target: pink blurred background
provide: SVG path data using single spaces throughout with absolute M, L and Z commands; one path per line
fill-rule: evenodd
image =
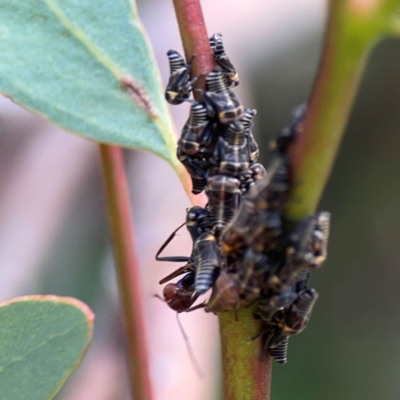
M 118 293 L 110 244 L 98 145 L 64 131 L 25 111 L 5 98 L 0 98 L 0 300 L 32 293 L 41 293 L 74 296 L 88 303 L 97 315 L 94 339 L 85 359 L 56 398 L 64 400 L 110 400 L 129 399 L 125 359 L 124 331 L 121 322 Z M 330 209 L 337 207 L 335 217 L 342 229 L 332 237 L 331 246 L 336 252 L 337 266 L 330 262 L 313 282 L 326 300 L 321 297 L 310 328 L 290 345 L 288 365 L 276 371 L 277 399 L 399 399 L 400 345 L 390 335 L 400 328 L 393 308 L 387 310 L 387 320 L 381 317 L 385 307 L 398 305 L 398 254 L 388 248 L 388 242 L 400 234 L 390 219 L 397 221 L 400 190 L 392 187 L 382 198 L 390 200 L 384 206 L 374 206 L 376 182 L 369 193 L 356 172 L 367 173 L 368 167 L 389 166 L 388 148 L 380 149 L 373 137 L 374 131 L 393 133 L 393 126 L 399 128 L 398 112 L 383 102 L 390 95 L 375 89 L 381 87 L 390 89 L 399 79 L 389 67 L 392 53 L 400 60 L 399 46 L 389 43 L 367 72 L 376 86 L 370 87 L 366 78 L 361 92 L 366 100 L 358 100 L 351 124 L 354 132 L 361 132 L 356 143 L 345 142 L 333 180 L 323 205 Z M 151 154 L 126 151 L 136 238 L 142 272 L 151 360 L 151 371 L 157 400 L 220 399 L 220 373 L 217 317 L 200 311 L 181 315 L 181 320 L 195 355 L 206 376 L 201 380 L 192 365 L 174 312 L 153 295 L 162 291 L 158 281 L 178 266 L 173 264 L 154 262 L 155 253 L 171 232 L 185 220 L 185 210 L 190 203 L 173 171 L 167 163 Z M 245 106 L 258 109 L 254 131 L 260 140 L 261 155 L 265 161 L 268 141 L 285 121 L 292 107 L 307 98 L 318 64 L 322 44 L 327 2 L 320 0 L 247 0 L 204 0 L 202 4 L 209 35 L 219 31 L 223 34 L 226 50 L 240 74 L 241 84 L 236 90 Z M 153 44 L 164 83 L 168 80 L 167 50 L 175 49 L 183 53 L 171 0 L 143 0 L 139 2 L 139 13 Z M 377 287 L 377 279 L 371 274 L 371 279 L 360 280 L 355 272 L 348 274 L 350 259 L 355 271 L 358 260 L 364 275 L 368 260 L 394 266 L 383 281 L 391 281 L 395 287 L 381 283 L 378 297 L 371 296 Z M 189 255 L 192 244 L 184 228 L 166 251 L 172 255 Z M 370 223 L 356 222 L 360 202 L 352 203 L 351 191 L 355 186 L 364 205 Z M 170 108 L 179 132 L 188 116 L 188 105 Z M 365 138 L 365 151 L 376 150 L 362 165 L 354 166 L 354 157 Z M 370 349 L 376 349 L 376 364 L 387 370 L 381 377 L 367 367 Z M 374 255 L 366 256 L 364 246 L 377 250 Z M 374 309 L 377 298 L 382 299 L 382 308 Z M 371 238 L 359 236 L 359 226 Z M 353 376 L 352 362 L 360 372 Z M 390 164 L 391 170 L 398 170 L 399 164 Z M 377 325 L 373 334 L 368 328 Z M 387 347 L 378 347 L 387 340 Z M 386 123 L 374 125 L 379 119 Z

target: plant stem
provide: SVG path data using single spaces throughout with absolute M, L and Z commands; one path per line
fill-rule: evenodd
M 205 76 L 210 73 L 214 66 L 214 60 L 210 45 L 201 7 L 200 0 L 173 0 L 175 11 L 185 54 L 187 61 L 193 58 L 191 72 L 191 77 L 204 77 L 196 82 L 195 87 L 200 88 L 204 90 Z M 194 90 L 195 99 L 201 99 L 201 95 Z
M 270 396 L 271 372 L 271 359 L 268 354 L 264 361 L 260 363 L 260 340 L 251 341 L 250 338 L 261 330 L 261 323 L 253 318 L 254 309 L 250 308 L 238 311 L 238 322 L 234 312 L 227 312 L 219 315 L 220 334 L 222 354 L 222 362 L 224 395 L 226 400 L 269 400 Z M 192 65 L 192 71 L 193 76 L 207 75 L 214 67 L 214 60 L 210 45 L 201 7 L 199 0 L 173 0 L 178 23 L 185 53 L 186 59 L 190 60 L 195 54 Z M 197 87 L 204 89 L 204 80 L 199 82 Z
M 121 296 L 127 336 L 131 389 L 132 395 L 135 400 L 152 400 L 152 391 L 149 373 L 149 360 L 146 334 L 145 329 L 143 299 L 140 272 L 134 242 L 127 181 L 124 166 L 122 150 L 118 147 L 100 144 L 101 157 L 105 182 L 109 217 L 119 286 Z
M 261 339 L 251 340 L 251 338 L 259 333 L 264 327 L 260 320 L 255 320 L 253 316 L 256 307 L 241 308 L 237 313 L 229 312 L 222 313 L 219 317 L 221 341 L 223 360 L 223 380 L 225 400 L 270 400 L 270 393 L 272 369 L 272 364 L 268 353 L 265 360 L 260 361 L 260 355 L 262 351 Z

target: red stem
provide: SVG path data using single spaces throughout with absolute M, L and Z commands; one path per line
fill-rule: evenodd
M 122 150 L 118 147 L 100 144 L 100 148 L 106 191 L 109 219 L 111 230 L 119 286 L 122 299 L 122 303 L 127 335 L 131 387 L 132 395 L 135 400 L 152 400 L 152 391 L 149 373 L 149 360 L 144 318 L 144 312 L 141 279 L 134 242 L 127 181 L 124 166 Z
M 214 66 L 214 60 L 210 45 L 201 7 L 199 0 L 173 0 L 176 15 L 185 54 L 187 60 L 191 60 L 194 55 L 192 64 L 191 75 L 203 77 L 196 82 L 195 87 L 204 89 L 204 77 L 211 72 Z M 195 91 L 194 94 L 197 99 L 199 93 Z

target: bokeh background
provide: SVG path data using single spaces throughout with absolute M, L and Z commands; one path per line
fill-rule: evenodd
M 387 39 L 377 47 L 368 63 L 335 167 L 320 206 L 333 214 L 328 260 L 321 270 L 312 273 L 311 284 L 321 294 L 307 330 L 290 341 L 288 365 L 273 365 L 273 398 L 277 400 L 378 400 L 398 400 L 400 396 L 400 181 L 399 177 L 400 163 L 400 42 Z M 25 111 L 4 98 L 0 98 L 0 301 L 19 295 L 38 293 L 74 296 L 88 303 L 96 314 L 94 340 L 83 363 L 57 396 L 57 400 L 129 400 L 125 360 L 125 343 L 108 228 L 98 146 L 94 143 L 66 132 Z M 221 32 L 229 55 L 240 74 L 241 84 L 237 90 L 245 106 L 258 109 L 255 125 L 263 162 L 268 162 L 268 143 L 285 123 L 293 106 L 307 99 L 318 65 L 322 45 L 327 2 L 322 0 L 217 0 L 203 0 L 203 10 L 209 33 Z M 126 162 L 129 173 L 137 247 L 141 263 L 152 371 L 157 400 L 221 399 L 217 318 L 201 311 L 180 315 L 182 323 L 205 377 L 200 379 L 193 368 L 174 313 L 153 295 L 162 291 L 157 282 L 177 265 L 154 262 L 154 255 L 169 233 L 185 220 L 185 210 L 190 204 L 171 168 L 163 161 L 150 154 L 126 151 Z M 153 44 L 164 82 L 168 79 L 167 49 L 182 50 L 171 0 L 140 0 L 139 12 Z M 188 255 L 192 246 L 185 230 L 168 248 L 168 254 Z M 188 107 L 184 105 L 171 109 L 178 131 L 187 118 Z

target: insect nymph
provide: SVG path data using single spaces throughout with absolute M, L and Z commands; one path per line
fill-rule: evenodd
M 177 105 L 182 103 L 190 98 L 190 93 L 192 90 L 192 86 L 198 78 L 196 77 L 190 80 L 190 76 L 191 62 L 187 64 L 180 54 L 174 50 L 170 50 L 167 54 L 169 60 L 170 70 L 170 76 L 165 93 L 165 97 L 169 104 Z

